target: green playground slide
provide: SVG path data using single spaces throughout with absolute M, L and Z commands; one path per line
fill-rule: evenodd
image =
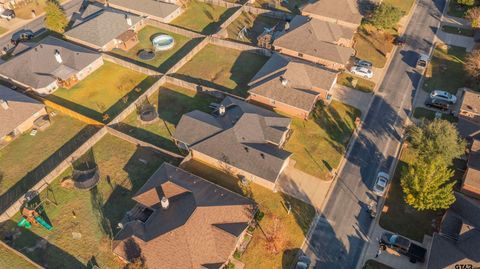
M 26 219 L 22 217 L 22 219 L 18 222 L 18 226 L 20 227 L 24 227 L 28 229 L 30 229 L 32 227 L 31 223 L 26 220 Z
M 37 216 L 36 215 L 35 219 L 38 223 L 48 230 L 52 230 L 54 228 L 51 225 L 44 221 L 41 217 Z

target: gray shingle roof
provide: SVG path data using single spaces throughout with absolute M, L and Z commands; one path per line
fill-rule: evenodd
M 275 53 L 259 71 L 248 85 L 251 86 L 250 93 L 257 94 L 288 105 L 308 111 L 312 108 L 321 89 L 329 91 L 337 77 L 337 73 L 329 70 L 319 68 L 308 64 L 290 60 L 280 55 Z M 282 84 L 282 80 L 287 81 L 286 85 Z
M 281 33 L 274 41 L 273 45 L 277 47 L 282 47 L 291 50 L 310 55 L 341 64 L 346 64 L 351 56 L 354 54 L 354 50 L 351 48 L 340 46 L 335 44 L 341 38 L 349 40 L 349 39 L 353 38 L 354 30 L 332 23 L 322 21 L 315 19 L 310 19 L 307 17 L 297 15 L 292 20 L 290 24 L 290 29 L 286 32 Z
M 44 105 L 36 100 L 29 97 L 25 95 L 8 88 L 4 86 L 0 85 L 0 100 L 3 100 L 7 102 L 9 108 L 6 110 L 0 107 L 0 138 L 8 134 L 35 114 L 44 108 Z
M 203 118 L 199 117 L 192 117 L 188 114 L 184 115 L 177 126 L 174 136 L 177 140 L 184 142 L 191 141 L 190 147 L 209 156 L 227 163 L 265 179 L 275 182 L 285 161 L 292 154 L 279 148 L 278 145 L 289 127 L 291 119 L 279 115 L 273 112 L 228 96 L 221 103 L 227 108 L 225 116 L 211 116 Z M 219 124 L 214 127 L 222 126 L 222 130 L 205 131 L 200 128 L 211 128 L 212 122 L 206 122 L 205 118 L 209 121 L 215 121 Z M 194 124 L 191 119 L 201 121 Z
M 146 14 L 157 17 L 164 18 L 168 16 L 180 8 L 180 7 L 172 3 L 163 2 L 154 0 L 134 0 L 136 1 L 128 0 L 109 0 L 109 4 L 120 6 L 128 9 L 133 12 L 137 12 L 142 14 Z
M 94 45 L 100 47 L 102 47 L 128 30 L 138 23 L 142 19 L 138 16 L 117 10 L 107 8 L 102 11 L 98 11 L 80 22 L 74 22 L 74 27 L 66 32 L 65 35 Z M 127 24 L 127 17 L 131 19 L 132 25 Z
M 49 36 L 48 36 L 33 47 L 8 61 L 0 65 L 0 74 L 34 88 L 44 88 L 57 80 L 55 73 L 59 68 L 63 67 L 72 69 L 77 72 L 82 70 L 93 62 L 100 58 L 101 55 L 93 51 L 65 41 Z M 63 61 L 62 63 L 57 62 L 54 55 L 57 50 L 60 54 Z
M 343 21 L 359 25 L 361 23 L 362 17 L 358 3 L 358 0 L 316 0 L 314 3 L 308 4 L 302 8 L 302 12 L 304 12 L 328 18 L 335 20 Z

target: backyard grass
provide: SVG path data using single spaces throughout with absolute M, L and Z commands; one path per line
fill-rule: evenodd
M 398 8 L 403 11 L 404 11 L 405 14 L 408 14 L 413 5 L 413 2 L 414 4 L 415 0 L 385 0 L 382 2 L 388 3 Z
M 111 62 L 105 61 L 104 65 L 84 79 L 70 89 L 59 89 L 47 97 L 48 99 L 96 120 L 100 121 L 104 121 L 103 115 L 107 114 L 111 120 L 154 83 L 156 79 Z
M 228 9 L 224 7 L 214 5 L 198 1 L 193 0 L 188 2 L 188 5 L 185 11 L 179 16 L 171 22 L 171 24 L 197 32 L 204 34 L 212 34 L 218 31 L 219 27 L 228 17 L 235 12 L 236 8 L 232 8 Z
M 292 268 L 295 261 L 296 254 L 302 243 L 308 230 L 310 224 L 313 219 L 315 212 L 312 206 L 279 192 L 275 193 L 270 190 L 255 184 L 251 183 L 246 187 L 240 187 L 239 180 L 235 177 L 210 167 L 208 165 L 195 161 L 191 160 L 183 165 L 185 169 L 197 175 L 224 187 L 253 199 L 258 205 L 260 211 L 264 213 L 264 217 L 259 224 L 260 228 L 255 229 L 253 233 L 253 237 L 249 244 L 247 249 L 241 256 L 239 260 L 245 264 L 245 269 L 266 268 Z M 268 234 L 274 230 L 276 225 L 278 238 L 276 242 L 277 252 L 274 253 L 266 249 L 266 240 L 263 231 Z M 292 209 L 289 215 L 286 209 L 286 203 L 290 203 Z
M 8 29 L 1 27 L 0 28 L 0 35 L 1 35 L 7 32 L 8 30 Z
M 451 46 L 440 44 L 435 47 L 432 58 L 427 69 L 423 86 L 423 89 L 428 92 L 438 89 L 444 90 L 456 95 L 458 88 L 464 87 L 467 77 L 463 68 L 464 62 L 466 55 L 466 49 L 461 47 Z
M 360 59 L 366 60 L 372 62 L 374 67 L 382 68 L 385 66 L 387 58 L 387 54 L 392 51 L 393 47 L 393 43 L 394 37 L 389 33 L 375 29 L 371 29 L 371 26 L 361 26 L 358 32 L 354 36 L 354 48 L 356 51 L 356 57 Z
M 210 113 L 209 104 L 212 102 L 218 102 L 219 100 L 209 95 L 203 94 L 198 94 L 193 91 L 169 84 L 161 86 L 158 92 L 148 99 L 148 102 L 156 106 L 158 110 L 160 120 L 152 124 L 144 125 L 138 118 L 138 113 L 134 112 L 127 117 L 122 123 L 115 127 L 125 133 L 144 141 L 171 151 L 177 152 L 178 150 L 171 137 L 175 130 L 175 127 L 178 123 L 182 115 L 186 113 L 197 109 L 205 112 Z
M 436 112 L 432 110 L 426 108 L 420 107 L 416 107 L 418 108 L 415 108 L 413 115 L 414 118 L 420 119 L 422 118 L 430 120 L 434 120 Z M 441 118 L 447 120 L 451 122 L 457 122 L 458 120 L 457 118 L 450 114 L 445 114 L 443 112 Z
M 363 267 L 361 268 L 364 269 L 395 269 L 389 266 L 379 262 L 375 260 L 367 260 L 367 261 Z
M 337 79 L 337 83 L 339 84 L 365 92 L 373 92 L 375 87 L 375 83 L 372 81 L 362 78 L 358 76 L 354 75 L 344 72 L 343 72 L 338 75 Z M 356 80 L 356 84 L 354 87 L 353 82 L 355 80 Z
M 209 44 L 194 56 L 194 58 L 183 66 L 175 75 L 176 76 L 185 80 L 221 90 L 245 97 L 247 97 L 248 83 L 251 79 L 266 62 L 269 58 L 255 53 L 242 51 Z
M 474 35 L 474 30 L 470 28 L 466 28 L 458 27 L 447 25 L 443 25 L 442 27 L 442 31 L 448 33 L 466 36 L 469 37 L 473 37 Z
M 1 264 L 3 269 L 4 268 L 17 269 L 15 268 L 24 269 L 37 269 L 39 268 L 33 265 L 22 257 L 19 256 L 12 251 L 2 245 L 0 245 L 0 266 Z
M 266 9 L 271 9 L 294 13 L 296 14 L 300 14 L 300 8 L 304 6 L 304 5 L 308 3 L 308 0 L 292 0 L 286 1 L 266 0 L 258 0 L 254 1 L 253 6 Z
M 63 114 L 57 112 L 57 115 L 51 119 L 51 125 L 45 131 L 38 131 L 35 136 L 31 136 L 28 131 L 20 136 L 16 139 L 0 150 L 0 173 L 3 177 L 0 187 L 0 194 L 3 194 L 25 177 L 35 168 L 47 159 L 82 130 L 86 124 Z
M 263 32 L 265 28 L 271 28 L 281 21 L 281 20 L 265 15 L 257 15 L 247 12 L 242 12 L 240 16 L 227 27 L 228 38 L 242 42 L 248 43 L 257 44 L 257 39 Z M 244 27 L 247 29 L 247 33 L 245 34 L 244 38 L 239 37 L 239 33 Z
M 330 105 L 325 107 L 321 102 L 318 103 L 308 120 L 298 119 L 293 119 L 291 127 L 293 132 L 286 144 L 285 149 L 293 153 L 292 157 L 296 162 L 295 167 L 307 173 L 324 180 L 330 180 L 329 172 L 337 168 L 341 159 L 345 152 L 348 143 L 355 127 L 355 119 L 360 116 L 360 111 L 350 106 L 333 100 Z
M 432 211 L 428 210 L 422 211 L 418 211 L 404 202 L 403 193 L 400 183 L 400 177 L 403 170 L 408 168 L 408 165 L 415 161 L 415 150 L 408 147 L 403 150 L 394 175 L 393 179 L 390 184 L 389 190 L 386 198 L 384 211 L 381 215 L 380 220 L 380 224 L 383 228 L 393 232 L 398 233 L 411 239 L 422 242 L 424 235 L 432 235 L 434 230 L 432 225 L 437 218 L 441 217 L 443 211 Z
M 33 226 L 31 230 L 16 227 L 16 223 L 20 218 L 19 213 L 0 229 L 2 240 L 6 234 L 15 233 L 16 237 L 12 246 L 46 268 L 54 269 L 67 268 L 71 269 L 90 268 L 97 264 L 99 268 L 123 268 L 124 264 L 111 252 L 111 236 L 119 231 L 117 225 L 126 212 L 132 208 L 135 203 L 131 197 L 146 181 L 163 162 L 172 160 L 148 149 L 140 147 L 108 134 L 83 156 L 82 160 L 93 160 L 97 163 L 100 173 L 100 181 L 96 187 L 88 191 L 62 187 L 61 180 L 71 175 L 71 168 L 66 171 L 50 185 L 51 191 L 41 193 L 39 197 L 40 201 L 46 201 L 47 195 L 49 199 L 58 204 L 48 203 L 43 204 L 44 212 L 42 217 L 52 224 L 53 230 L 49 231 L 39 226 Z M 78 160 L 74 165 L 80 164 Z
M 139 44 L 128 51 L 126 51 L 119 49 L 115 49 L 111 52 L 132 59 L 156 68 L 161 72 L 164 73 L 193 48 L 198 42 L 198 40 L 192 40 L 191 38 L 178 34 L 167 31 L 150 25 L 146 25 L 138 34 Z M 175 44 L 173 48 L 166 51 L 162 51 L 156 52 L 155 57 L 150 60 L 142 60 L 137 55 L 138 52 L 143 49 L 154 49 L 151 41 L 153 37 L 160 34 L 166 34 L 171 36 L 175 39 Z

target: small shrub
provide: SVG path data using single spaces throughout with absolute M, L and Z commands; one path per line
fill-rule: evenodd
M 264 218 L 264 213 L 262 211 L 258 210 L 255 215 L 255 219 L 258 223 L 259 222 Z
M 238 260 L 241 258 L 241 253 L 237 250 L 236 250 L 233 255 L 234 258 Z

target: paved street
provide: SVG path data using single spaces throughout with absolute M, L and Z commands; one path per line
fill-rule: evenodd
M 376 175 L 379 170 L 389 171 L 394 162 L 407 116 L 411 109 L 413 95 L 421 76 L 413 70 L 419 53 L 428 53 L 434 39 L 434 34 L 439 25 L 445 0 L 420 0 L 406 31 L 407 45 L 402 49 L 397 51 L 367 115 L 362 130 L 348 155 L 345 165 L 341 171 L 311 238 L 308 244 L 307 254 L 311 256 L 315 268 L 355 268 L 361 257 L 372 221 L 366 210 L 369 203 L 376 198 L 369 193 Z

